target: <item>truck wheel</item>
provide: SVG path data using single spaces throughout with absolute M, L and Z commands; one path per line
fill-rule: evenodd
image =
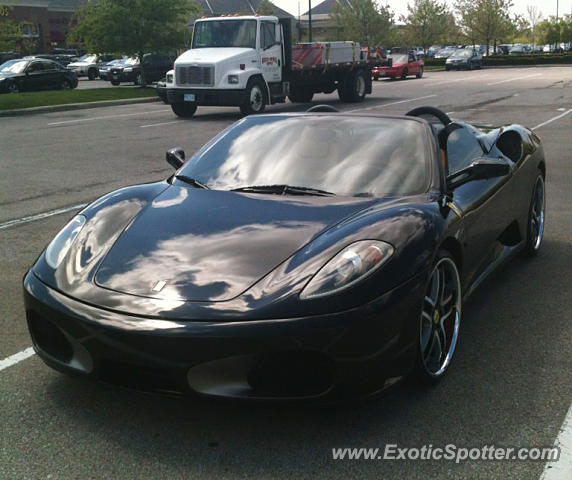
M 119 86 L 120 85 L 120 81 L 118 80 L 111 80 L 111 84 L 115 86 Z
M 338 88 L 338 94 L 341 101 L 346 102 L 361 102 L 365 99 L 366 81 L 364 73 L 361 69 L 354 72 L 350 72 L 345 81 Z
M 191 118 L 197 110 L 197 104 L 189 102 L 190 103 L 175 103 L 171 104 L 172 111 L 179 117 L 184 118 Z
M 313 97 L 314 93 L 310 90 L 306 89 L 294 89 L 288 96 L 288 97 L 292 103 L 307 103 L 311 101 Z
M 91 80 L 95 80 L 95 79 L 97 76 L 97 72 L 94 68 L 88 70 L 88 79 Z
M 264 87 L 262 83 L 258 78 L 249 82 L 247 86 L 246 103 L 240 106 L 240 110 L 243 115 L 259 114 L 263 112 L 266 105 L 266 101 L 264 91 Z

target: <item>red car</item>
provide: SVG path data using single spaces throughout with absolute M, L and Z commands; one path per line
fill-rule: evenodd
M 401 53 L 397 54 L 392 54 L 387 57 L 392 59 L 392 67 L 374 67 L 371 72 L 373 80 L 377 80 L 384 77 L 405 79 L 407 76 L 414 75 L 418 78 L 422 78 L 424 67 L 424 61 L 418 59 L 414 53 L 404 54 Z

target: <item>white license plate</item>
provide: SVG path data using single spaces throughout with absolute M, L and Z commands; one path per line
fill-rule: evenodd
M 184 101 L 187 102 L 194 102 L 195 100 L 195 94 L 184 94 Z

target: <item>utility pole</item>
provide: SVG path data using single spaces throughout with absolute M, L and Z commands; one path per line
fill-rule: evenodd
M 311 12 L 312 8 L 311 4 L 311 0 L 309 0 L 309 9 L 308 13 L 309 19 L 309 42 L 312 42 L 312 14 Z

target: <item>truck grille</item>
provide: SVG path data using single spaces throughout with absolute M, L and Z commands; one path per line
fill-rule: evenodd
M 177 66 L 175 71 L 176 75 L 176 85 L 195 86 L 214 86 L 214 66 Z

